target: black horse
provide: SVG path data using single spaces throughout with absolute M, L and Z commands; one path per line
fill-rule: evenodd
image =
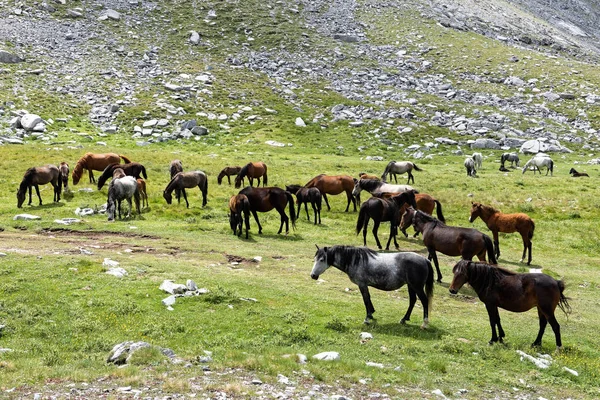
M 289 232 L 289 221 L 291 217 L 292 227 L 295 228 L 296 217 L 293 198 L 292 194 L 280 188 L 274 187 L 253 188 L 249 186 L 243 189 L 238 193 L 247 196 L 250 205 L 249 209 L 253 216 L 259 228 L 258 234 L 262 234 L 262 227 L 258 219 L 257 212 L 267 212 L 276 209 L 279 213 L 281 217 L 280 227 L 277 233 L 281 234 L 285 222 L 287 235 Z M 289 204 L 290 218 L 285 214 L 285 207 Z
M 297 218 L 299 218 L 302 204 L 304 204 L 307 218 L 310 221 L 308 210 L 308 203 L 310 202 L 314 212 L 314 224 L 321 224 L 321 219 L 322 197 L 321 193 L 318 188 L 314 187 L 310 188 L 303 187 L 299 185 L 286 185 L 286 190 L 295 195 L 297 200 L 298 210 Z
M 101 175 L 98 179 L 97 183 L 98 191 L 102 188 L 108 179 L 113 177 L 113 173 L 116 168 L 120 168 L 124 171 L 127 176 L 132 176 L 137 179 L 141 178 L 142 175 L 144 179 L 148 179 L 147 176 L 145 167 L 141 164 L 136 162 L 129 162 L 131 163 L 121 164 L 116 163 L 110 164 L 104 169 Z

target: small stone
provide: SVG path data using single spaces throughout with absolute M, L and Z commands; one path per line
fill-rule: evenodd
M 124 269 L 120 267 L 115 267 L 117 268 L 110 268 L 107 272 L 106 270 L 106 274 L 112 275 L 116 277 L 121 278 L 128 275 L 128 272 Z
M 299 127 L 306 127 L 306 123 L 304 121 L 301 117 L 297 117 L 295 121 L 295 125 Z
M 120 20 L 121 18 L 121 17 L 120 13 L 112 9 L 108 9 L 106 13 L 106 15 L 109 19 L 116 20 Z
M 176 301 L 176 296 L 174 295 L 172 295 L 162 300 L 162 304 L 168 307 L 174 305 Z
M 261 385 L 264 383 L 260 380 L 255 378 L 256 379 L 254 379 L 250 382 L 254 385 Z
M 194 45 L 198 45 L 200 42 L 200 36 L 198 32 L 192 30 L 191 32 L 190 30 L 190 35 L 189 42 L 193 44 Z
M 41 217 L 29 214 L 18 214 L 13 217 L 13 220 L 40 220 L 41 218 Z
M 312 356 L 313 360 L 314 359 L 325 361 L 338 361 L 341 359 L 339 353 L 335 352 L 323 352 Z
M 103 264 L 101 264 L 105 267 L 111 268 L 118 267 L 120 263 L 118 261 L 112 260 L 109 258 L 104 258 Z
M 186 286 L 189 291 L 194 291 L 198 290 L 198 288 L 196 284 L 193 280 L 189 279 L 188 279 L 186 283 Z

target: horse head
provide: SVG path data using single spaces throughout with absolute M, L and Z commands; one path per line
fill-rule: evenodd
M 470 261 L 466 260 L 460 260 L 453 268 L 453 273 L 454 275 L 451 283 L 449 287 L 450 294 L 457 294 L 458 292 L 467 281 L 468 283 L 468 269 Z
M 20 208 L 21 208 L 25 200 L 26 196 L 26 189 L 23 189 L 21 186 L 17 192 L 17 201 L 18 199 L 17 207 Z
M 172 204 L 172 195 L 169 191 L 168 193 L 166 190 L 163 192 L 163 196 L 166 201 L 168 205 Z
M 321 248 L 317 246 L 317 250 L 315 254 L 314 260 L 314 264 L 311 273 L 311 279 L 317 280 L 322 273 L 330 267 L 327 260 L 327 247 Z
M 473 202 L 472 201 L 472 206 L 469 219 L 469 222 L 473 223 L 476 219 L 477 217 L 481 217 L 481 211 L 482 207 L 481 203 Z
M 363 182 L 363 180 L 357 180 L 355 183 L 354 188 L 352 192 L 352 196 L 356 197 L 359 196 L 360 192 L 362 191 L 361 182 Z
M 400 229 L 403 230 L 407 229 L 408 227 L 412 225 L 415 213 L 415 209 L 411 206 L 412 207 L 408 207 L 402 216 L 400 223 Z

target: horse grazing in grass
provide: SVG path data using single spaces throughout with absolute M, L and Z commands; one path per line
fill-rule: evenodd
M 315 280 L 332 265 L 348 275 L 349 279 L 359 287 L 366 310 L 365 324 L 369 324 L 373 319 L 374 307 L 371 301 L 369 290 L 369 286 L 380 290 L 389 291 L 397 290 L 406 284 L 408 288 L 409 298 L 409 308 L 399 323 L 403 324 L 409 320 L 417 298 L 421 301 L 423 312 L 423 322 L 420 329 L 426 329 L 429 323 L 428 316 L 433 294 L 433 270 L 430 262 L 425 258 L 415 253 L 410 252 L 390 253 L 379 253 L 363 247 L 337 246 L 320 248 L 317 246 L 311 277 Z
M 253 185 L 253 180 L 256 179 L 258 180 L 257 187 L 260 186 L 260 178 L 263 177 L 263 188 L 268 184 L 267 165 L 263 162 L 250 162 L 241 168 L 235 179 L 235 188 L 240 188 L 244 178 L 248 178 L 250 187 L 254 186 Z
M 132 198 L 134 198 L 137 212 L 140 216 L 140 198 L 136 179 L 131 176 L 125 176 L 113 179 L 109 185 L 107 205 L 107 211 L 108 221 L 113 221 L 115 218 L 115 214 L 118 209 L 118 218 L 121 219 L 121 204 L 122 200 L 127 200 L 129 207 L 127 218 L 131 217 L 132 205 Z M 121 173 L 118 170 L 117 173 Z
M 467 176 L 474 177 L 476 176 L 476 171 L 475 162 L 471 157 L 467 157 L 464 162 L 464 166 L 466 170 L 467 174 Z
M 98 154 L 90 153 L 88 152 L 79 159 L 72 173 L 73 184 L 77 185 L 81 178 L 83 173 L 83 169 L 87 169 L 89 173 L 89 179 L 90 183 L 95 183 L 95 179 L 92 170 L 103 171 L 109 164 L 119 163 L 121 158 L 126 163 L 131 163 L 131 161 L 125 156 L 114 153 Z
M 336 175 L 332 176 L 330 175 L 320 174 L 309 181 L 305 186 L 306 188 L 316 187 L 322 195 L 329 210 L 330 210 L 330 206 L 328 202 L 327 194 L 333 195 L 337 195 L 345 191 L 347 198 L 347 206 L 344 212 L 348 212 L 351 201 L 356 212 L 356 200 L 352 193 L 354 185 L 357 180 L 347 175 Z
M 573 177 L 588 177 L 590 176 L 586 173 L 580 173 L 573 168 L 571 168 L 569 172 L 569 174 Z
M 61 162 L 59 166 L 60 178 L 62 182 L 63 189 L 66 193 L 68 191 L 68 187 L 69 177 L 70 172 L 69 165 L 65 162 Z
M 402 217 L 400 225 L 403 230 L 412 224 L 423 233 L 423 241 L 429 253 L 429 259 L 433 259 L 436 269 L 439 283 L 442 279 L 442 275 L 440 271 L 436 251 L 439 251 L 444 254 L 450 256 L 460 256 L 466 260 L 471 260 L 474 256 L 478 257 L 480 261 L 486 261 L 486 251 L 492 265 L 497 263 L 494 253 L 492 240 L 486 235 L 474 229 L 448 226 L 424 212 L 409 207 Z
M 470 214 L 469 222 L 474 222 L 479 216 L 482 220 L 492 232 L 493 236 L 496 258 L 500 258 L 499 239 L 498 232 L 509 233 L 519 232 L 522 238 L 524 248 L 521 262 L 525 259 L 526 252 L 529 251 L 527 266 L 530 265 L 532 256 L 531 254 L 532 244 L 531 240 L 533 236 L 535 227 L 534 221 L 527 215 L 523 213 L 505 214 L 494 208 L 476 202 L 472 202 L 472 206 Z
M 541 174 L 541 168 L 543 167 L 547 169 L 546 177 L 550 173 L 553 177 L 553 169 L 554 163 L 552 159 L 548 156 L 544 154 L 537 154 L 532 158 L 524 165 L 522 173 L 524 174 L 532 165 L 533 169 L 534 176 L 536 169 Z
M 408 179 L 407 184 L 410 184 L 411 180 L 414 184 L 414 177 L 411 170 L 419 171 L 423 171 L 417 165 L 412 162 L 408 161 L 397 162 L 395 161 L 391 161 L 387 165 L 381 178 L 384 182 L 386 180 L 386 176 L 390 176 L 390 182 L 392 175 L 397 184 L 397 174 L 401 174 L 408 173 Z
M 179 190 L 185 200 L 187 208 L 190 208 L 185 189 L 188 188 L 193 188 L 197 186 L 201 191 L 203 200 L 202 202 L 202 206 L 206 206 L 207 202 L 208 180 L 206 174 L 202 171 L 193 171 L 189 172 L 183 172 L 177 173 L 169 183 L 163 192 L 163 196 L 168 204 L 172 204 L 172 192 L 175 190 Z M 180 198 L 178 198 L 178 203 L 180 203 Z
M 476 169 L 480 169 L 482 168 L 482 164 L 483 158 L 482 154 L 478 152 L 475 152 L 471 157 L 474 161 Z
M 26 197 L 26 192 L 29 191 L 29 201 L 28 205 L 32 205 L 32 187 L 35 187 L 36 193 L 38 197 L 40 206 L 42 205 L 42 201 L 39 190 L 39 185 L 43 185 L 49 183 L 53 186 L 54 192 L 53 202 L 57 202 L 60 201 L 61 187 L 62 182 L 60 178 L 60 173 L 58 167 L 54 165 L 47 165 L 40 167 L 34 167 L 27 169 L 21 182 L 17 194 L 17 207 L 21 208 Z
M 541 273 L 516 273 L 496 266 L 464 260 L 460 260 L 454 267 L 453 272 L 454 276 L 449 289 L 451 294 L 456 294 L 465 283 L 469 284 L 475 291 L 481 301 L 485 304 L 489 317 L 492 335 L 489 345 L 498 341 L 502 343 L 505 335 L 501 325 L 498 307 L 513 312 L 525 312 L 537 306 L 539 321 L 539 332 L 532 346 L 541 346 L 543 335 L 548 322 L 552 328 L 555 335 L 557 350 L 562 348 L 560 326 L 554 315 L 557 306 L 566 314 L 570 313 L 571 309 L 567 299 L 563 294 L 565 287 L 564 282 Z
M 262 234 L 262 227 L 257 216 L 257 212 L 268 212 L 275 208 L 280 215 L 281 221 L 278 233 L 279 235 L 282 231 L 284 223 L 286 227 L 286 236 L 289 232 L 289 222 L 291 218 L 292 227 L 295 228 L 296 217 L 293 197 L 291 193 L 277 187 L 255 188 L 248 186 L 238 193 L 247 196 L 250 206 L 250 210 L 259 228 L 258 234 Z M 286 205 L 289 205 L 290 218 L 286 215 L 285 210 Z
M 238 175 L 242 169 L 242 167 L 238 166 L 228 166 L 224 168 L 223 168 L 217 177 L 218 184 L 221 185 L 222 181 L 222 179 L 226 176 L 228 180 L 228 184 L 231 185 L 231 181 L 229 177 Z M 242 177 L 242 184 L 244 183 L 244 179 Z
M 295 195 L 297 200 L 296 201 L 298 208 L 297 218 L 299 218 L 302 204 L 304 204 L 307 218 L 310 221 L 308 210 L 308 203 L 311 203 L 314 214 L 314 224 L 321 224 L 321 219 L 322 197 L 321 192 L 315 187 L 310 188 L 302 187 L 299 185 L 286 185 L 286 190 Z
M 230 226 L 233 231 L 234 235 L 237 234 L 238 238 L 242 233 L 242 223 L 245 222 L 246 234 L 246 239 L 248 239 L 249 223 L 250 208 L 250 204 L 247 196 L 242 194 L 238 194 L 231 197 L 229 201 L 229 211 L 230 209 L 229 218 Z
M 389 251 L 389 246 L 392 239 L 394 240 L 394 244 L 397 250 L 399 248 L 396 237 L 401 215 L 400 210 L 404 205 L 416 207 L 415 195 L 414 191 L 407 191 L 385 199 L 375 197 L 371 197 L 361 205 L 357 221 L 356 230 L 357 235 L 363 230 L 363 243 L 366 247 L 366 239 L 369 220 L 373 218 L 374 224 L 372 232 L 377 244 L 378 248 L 382 249 L 377 233 L 381 222 L 390 221 L 390 235 L 385 249 Z
M 504 167 L 506 161 L 510 161 L 511 163 L 511 168 L 518 167 L 520 166 L 520 160 L 518 154 L 513 152 L 514 153 L 503 153 L 501 156 L 501 166 Z
M 147 189 L 146 181 L 141 178 L 139 178 L 135 181 L 137 182 L 138 190 L 141 200 L 142 208 L 148 208 L 149 206 L 148 200 Z
M 146 169 L 142 164 L 135 162 L 123 164 L 114 163 L 107 166 L 103 171 L 101 175 L 98 179 L 97 184 L 98 190 L 100 190 L 108 179 L 113 177 L 113 173 L 115 169 L 122 169 L 127 176 L 132 176 L 137 179 L 143 176 L 143 178 L 147 179 Z

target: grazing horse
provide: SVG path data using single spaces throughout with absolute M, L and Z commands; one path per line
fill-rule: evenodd
M 475 162 L 471 157 L 467 157 L 464 162 L 464 166 L 466 170 L 467 174 L 467 176 L 475 177 L 476 175 L 476 171 Z
M 460 260 L 454 267 L 453 272 L 454 276 L 449 289 L 450 293 L 456 294 L 465 283 L 469 284 L 475 291 L 481 301 L 485 304 L 489 317 L 492 335 L 489 345 L 498 342 L 502 343 L 505 335 L 501 325 L 498 307 L 513 312 L 525 312 L 537 306 L 539 321 L 539 332 L 532 346 L 541 346 L 543 334 L 549 322 L 555 335 L 557 350 L 561 350 L 562 344 L 560 330 L 560 326 L 555 317 L 554 313 L 557 306 L 566 314 L 570 313 L 571 309 L 567 299 L 563 293 L 566 284 L 561 280 L 557 280 L 543 273 L 516 273 L 496 266 L 464 260 Z M 498 334 L 495 330 L 498 326 Z
M 176 174 L 180 172 L 183 172 L 183 168 L 182 161 L 178 159 L 174 159 L 176 160 L 171 161 L 169 168 L 170 175 L 170 179 L 173 179 Z M 178 188 L 177 190 L 176 188 L 175 193 L 176 197 L 179 202 L 181 193 Z
M 60 176 L 60 177 L 62 181 L 62 185 L 65 192 L 69 191 L 68 190 L 68 184 L 70 171 L 69 166 L 66 162 L 61 162 L 59 166 Z
M 247 196 L 242 194 L 238 194 L 231 197 L 229 201 L 229 208 L 230 212 L 229 217 L 230 226 L 233 231 L 234 235 L 241 236 L 242 232 L 242 223 L 245 222 L 246 234 L 246 239 L 248 239 L 249 223 L 250 208 L 250 204 Z
M 225 177 L 226 176 L 228 180 L 228 184 L 231 185 L 230 175 L 231 176 L 235 176 L 239 174 L 242 169 L 242 167 L 238 166 L 228 166 L 224 168 L 223 168 L 217 177 L 218 184 L 221 185 L 223 177 Z M 244 182 L 242 177 L 242 184 Z
M 433 270 L 430 262 L 425 258 L 415 253 L 410 252 L 388 253 L 379 253 L 364 247 L 341 246 L 337 245 L 332 247 L 317 248 L 311 273 L 311 277 L 317 280 L 321 274 L 332 265 L 348 275 L 349 279 L 359 287 L 366 310 L 365 324 L 369 324 L 373 319 L 374 308 L 370 297 L 369 286 L 380 290 L 389 291 L 396 290 L 407 284 L 409 293 L 409 306 L 406 313 L 399 323 L 404 324 L 409 321 L 417 296 L 421 302 L 423 310 L 423 322 L 420 329 L 426 329 L 429 323 L 428 316 L 433 294 Z
M 482 165 L 483 157 L 481 153 L 475 152 L 471 157 L 474 161 L 476 169 L 481 169 L 482 167 Z
M 235 179 L 235 188 L 240 188 L 244 177 L 247 177 L 249 181 L 249 184 L 252 188 L 253 184 L 253 179 L 258 179 L 257 187 L 260 186 L 260 178 L 263 177 L 263 188 L 268 184 L 267 165 L 263 162 L 250 162 L 241 168 Z
M 379 226 L 381 222 L 390 221 L 390 235 L 385 250 L 389 250 L 389 246 L 392 239 L 394 240 L 394 244 L 397 250 L 399 247 L 396 239 L 397 231 L 401 216 L 400 209 L 405 205 L 416 207 L 415 195 L 414 191 L 406 191 L 386 199 L 376 197 L 372 197 L 363 203 L 360 208 L 356 228 L 357 235 L 363 230 L 363 243 L 366 247 L 366 239 L 369 220 L 373 218 L 374 224 L 372 232 L 377 244 L 378 248 L 383 249 L 377 235 Z
M 444 254 L 450 256 L 459 256 L 466 260 L 471 260 L 474 256 L 478 257 L 480 261 L 486 261 L 486 251 L 492 265 L 497 263 L 494 253 L 492 240 L 486 235 L 474 229 L 448 226 L 424 212 L 409 207 L 401 218 L 401 229 L 405 229 L 412 224 L 423 233 L 423 241 L 429 253 L 429 259 L 433 259 L 436 269 L 439 283 L 442 279 L 442 275 L 440 271 L 436 251 L 439 251 Z
M 399 193 L 410 190 L 414 190 L 413 186 L 405 185 L 397 185 L 389 184 L 385 182 L 380 180 L 368 179 L 360 179 L 355 182 L 352 192 L 352 196 L 356 197 L 360 203 L 360 198 L 359 196 L 361 191 L 365 190 L 371 193 L 380 192 Z M 418 191 L 414 192 L 418 194 Z
M 60 201 L 61 187 L 62 182 L 60 178 L 60 173 L 58 167 L 54 165 L 48 165 L 40 167 L 34 167 L 27 169 L 21 182 L 17 194 L 17 207 L 20 208 L 25 200 L 27 189 L 29 193 L 29 201 L 28 205 L 32 205 L 32 188 L 34 186 L 39 200 L 39 205 L 42 206 L 42 200 L 40 194 L 38 185 L 43 185 L 49 183 L 53 186 L 54 192 L 53 202 L 57 202 Z
M 169 183 L 163 192 L 163 196 L 168 204 L 172 204 L 172 192 L 178 190 L 182 193 L 186 203 L 187 208 L 189 208 L 189 204 L 186 193 L 185 188 L 193 188 L 197 186 L 201 191 L 203 200 L 202 203 L 203 208 L 207 203 L 208 180 L 206 174 L 202 171 L 192 171 L 190 172 L 183 172 L 177 173 Z M 178 198 L 178 203 L 180 203 L 180 198 Z
M 114 153 L 98 154 L 90 153 L 88 152 L 79 159 L 72 173 L 73 184 L 77 185 L 83 173 L 83 169 L 87 169 L 89 173 L 89 179 L 90 183 L 95 183 L 95 179 L 92 170 L 102 171 L 109 165 L 115 163 L 119 163 L 121 158 L 126 163 L 131 163 L 131 161 L 125 156 Z
M 142 175 L 144 179 L 148 179 L 147 176 L 145 167 L 141 164 L 136 162 L 129 162 L 131 163 L 122 164 L 114 163 L 107 166 L 103 171 L 101 175 L 98 179 L 97 184 L 98 190 L 100 190 L 108 179 L 113 177 L 113 171 L 116 169 L 121 169 L 124 171 L 125 175 L 132 176 L 138 180 Z
M 307 218 L 310 222 L 310 218 L 308 212 L 308 203 L 310 202 L 313 209 L 314 215 L 314 224 L 321 224 L 321 219 L 322 197 L 321 192 L 315 187 L 310 188 L 302 187 L 299 185 L 286 185 L 286 190 L 295 195 L 297 200 L 296 203 L 298 205 L 298 209 L 297 218 L 299 218 L 302 204 L 304 203 L 306 212 Z
M 391 181 L 392 175 L 397 183 L 397 174 L 408 173 L 408 179 L 407 184 L 410 184 L 411 178 L 414 185 L 414 177 L 411 170 L 419 171 L 423 171 L 417 165 L 412 162 L 408 161 L 397 162 L 395 161 L 391 161 L 387 165 L 381 178 L 384 182 L 386 180 L 386 176 L 389 175 Z
M 571 168 L 569 172 L 569 175 L 570 173 L 572 177 L 588 177 L 590 176 L 586 173 L 580 173 L 573 168 Z
M 355 183 L 357 180 L 347 175 L 336 175 L 332 176 L 323 174 L 320 174 L 309 181 L 305 186 L 306 188 L 316 187 L 322 195 L 329 210 L 330 210 L 330 206 L 328 202 L 327 194 L 333 195 L 337 195 L 345 191 L 347 198 L 347 206 L 344 212 L 348 212 L 351 201 L 356 212 L 356 200 L 352 193 Z
M 518 154 L 513 152 L 514 153 L 503 153 L 501 156 L 501 166 L 504 167 L 506 161 L 510 161 L 511 163 L 511 168 L 518 167 L 520 166 L 520 160 Z
M 118 209 L 118 216 L 121 220 L 121 203 L 123 199 L 127 200 L 129 207 L 127 218 L 131 217 L 132 205 L 132 197 L 134 198 L 137 212 L 140 216 L 140 201 L 138 187 L 136 179 L 131 176 L 124 176 L 122 177 L 113 179 L 109 185 L 107 205 L 107 211 L 108 221 L 113 221 L 115 218 L 116 209 Z
M 286 236 L 289 232 L 289 221 L 291 218 L 292 227 L 295 228 L 296 217 L 293 198 L 292 194 L 280 188 L 272 187 L 255 188 L 248 186 L 238 193 L 247 196 L 250 206 L 250 210 L 259 228 L 258 234 L 262 234 L 262 227 L 257 216 L 257 212 L 268 212 L 275 208 L 280 215 L 281 221 L 279 229 L 277 233 L 281 234 L 285 222 L 286 228 Z M 290 218 L 285 214 L 285 208 L 289 203 L 289 208 Z
M 473 201 L 470 215 L 469 222 L 474 222 L 477 217 L 480 217 L 482 220 L 492 232 L 493 236 L 496 258 L 500 257 L 499 241 L 498 232 L 509 233 L 519 232 L 522 238 L 524 248 L 521 260 L 522 263 L 525 258 L 526 253 L 529 249 L 529 253 L 527 265 L 530 265 L 532 256 L 531 254 L 532 244 L 531 240 L 533 236 L 535 227 L 534 221 L 527 215 L 523 213 L 505 214 L 494 208 Z
M 142 178 L 138 178 L 137 180 L 138 190 L 139 191 L 142 204 L 142 208 L 146 208 L 149 207 L 147 191 L 146 185 L 146 181 Z
M 541 168 L 544 167 L 547 169 L 546 177 L 550 171 L 551 176 L 553 176 L 553 169 L 554 163 L 552 159 L 548 156 L 543 154 L 537 154 L 532 158 L 524 165 L 522 173 L 524 174 L 532 165 L 533 169 L 534 176 L 537 168 L 541 176 Z

